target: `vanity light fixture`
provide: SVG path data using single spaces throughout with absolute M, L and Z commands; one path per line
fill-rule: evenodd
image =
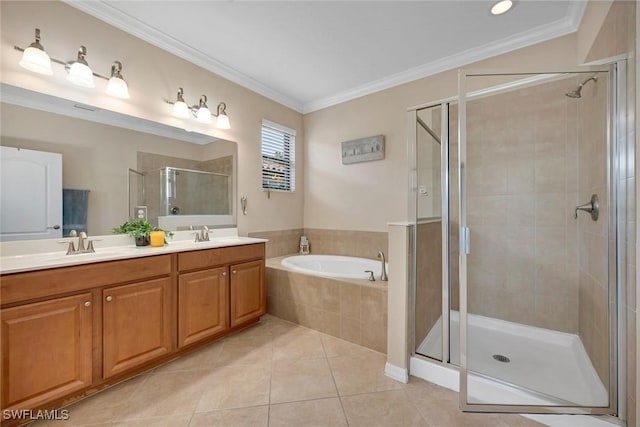
M 183 96 L 184 92 L 182 87 L 179 87 L 177 94 L 177 98 L 173 105 L 173 112 L 176 117 L 183 118 L 189 118 L 189 107 L 186 103 Z
M 130 97 L 128 89 L 128 86 L 121 73 L 122 69 L 122 63 L 119 61 L 114 61 L 111 68 L 111 76 L 108 82 L 106 93 L 112 96 L 117 97 L 123 99 L 129 99 Z
M 76 61 L 71 63 L 68 71 L 67 80 L 78 86 L 90 88 L 95 87 L 92 70 L 90 68 L 85 58 L 87 53 L 86 47 L 81 45 L 78 50 Z
M 229 129 L 231 128 L 229 119 L 227 115 L 226 114 L 226 103 L 222 102 L 218 104 L 216 117 L 217 117 L 216 123 L 216 127 L 220 129 Z
M 500 15 L 504 13 L 505 13 L 511 9 L 513 5 L 513 1 L 511 0 L 502 0 L 493 4 L 493 5 L 490 10 L 492 15 Z
M 35 41 L 32 43 L 24 50 L 22 58 L 19 63 L 19 65 L 28 70 L 45 75 L 52 75 L 53 71 L 51 65 L 51 59 L 45 51 L 44 48 L 40 42 L 40 28 L 35 28 Z
M 26 49 L 14 45 L 14 49 L 24 53 L 18 65 L 30 71 L 44 75 L 52 75 L 53 71 L 51 65 L 52 62 L 64 66 L 68 73 L 67 80 L 75 85 L 88 88 L 95 88 L 94 76 L 107 81 L 108 81 L 106 93 L 111 96 L 126 99 L 130 98 L 127 84 L 123 78 L 121 73 L 123 64 L 119 61 L 114 61 L 111 70 L 111 78 L 93 72 L 86 61 L 87 50 L 85 46 L 79 46 L 76 60 L 69 62 L 51 57 L 45 52 L 43 47 L 40 43 L 40 29 L 35 28 L 35 42 L 31 43 Z
M 211 117 L 211 113 L 206 104 L 207 99 L 206 95 L 201 95 L 198 106 L 196 112 L 196 120 L 202 123 L 208 124 L 212 121 Z
M 216 117 L 216 127 L 220 129 L 230 129 L 230 122 L 226 112 L 226 105 L 224 102 L 220 102 L 217 106 L 216 113 L 212 113 L 207 106 L 208 99 L 206 95 L 201 95 L 198 105 L 189 106 L 184 99 L 184 93 L 183 88 L 179 87 L 177 92 L 176 101 L 170 101 L 165 99 L 165 102 L 173 106 L 173 116 L 180 118 L 184 118 L 195 117 L 195 120 L 201 123 L 208 124 L 212 122 L 212 116 Z

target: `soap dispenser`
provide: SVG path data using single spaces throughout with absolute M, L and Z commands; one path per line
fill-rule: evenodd
M 308 255 L 310 252 L 310 247 L 309 242 L 306 236 L 301 236 L 300 243 L 300 254 L 303 255 Z

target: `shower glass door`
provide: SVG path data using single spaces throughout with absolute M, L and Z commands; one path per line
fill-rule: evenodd
M 415 129 L 416 133 L 415 150 L 416 190 L 415 211 L 416 223 L 415 250 L 417 261 L 415 275 L 415 353 L 446 363 L 449 359 L 448 272 L 443 259 L 447 260 L 448 200 L 448 119 L 449 103 L 444 103 L 416 109 L 415 120 Z
M 616 401 L 615 352 L 615 244 L 615 215 L 610 210 L 615 170 L 610 166 L 614 147 L 611 128 L 612 100 L 612 68 L 593 68 L 576 72 L 537 74 L 504 74 L 460 73 L 459 129 L 460 141 L 458 149 L 460 248 L 460 396 L 462 409 L 474 411 L 550 412 L 614 414 Z

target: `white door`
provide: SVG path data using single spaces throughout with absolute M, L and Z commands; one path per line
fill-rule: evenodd
M 0 240 L 4 241 L 58 238 L 62 236 L 62 154 L 45 152 L 0 146 Z

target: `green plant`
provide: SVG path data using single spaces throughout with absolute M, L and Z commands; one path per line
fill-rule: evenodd
M 124 223 L 120 226 L 112 229 L 112 234 L 126 234 L 132 237 L 137 238 L 149 237 L 151 231 L 164 231 L 166 236 L 173 237 L 173 232 L 163 230 L 159 227 L 153 226 L 146 220 L 142 219 L 138 219 L 134 220 L 130 220 Z

